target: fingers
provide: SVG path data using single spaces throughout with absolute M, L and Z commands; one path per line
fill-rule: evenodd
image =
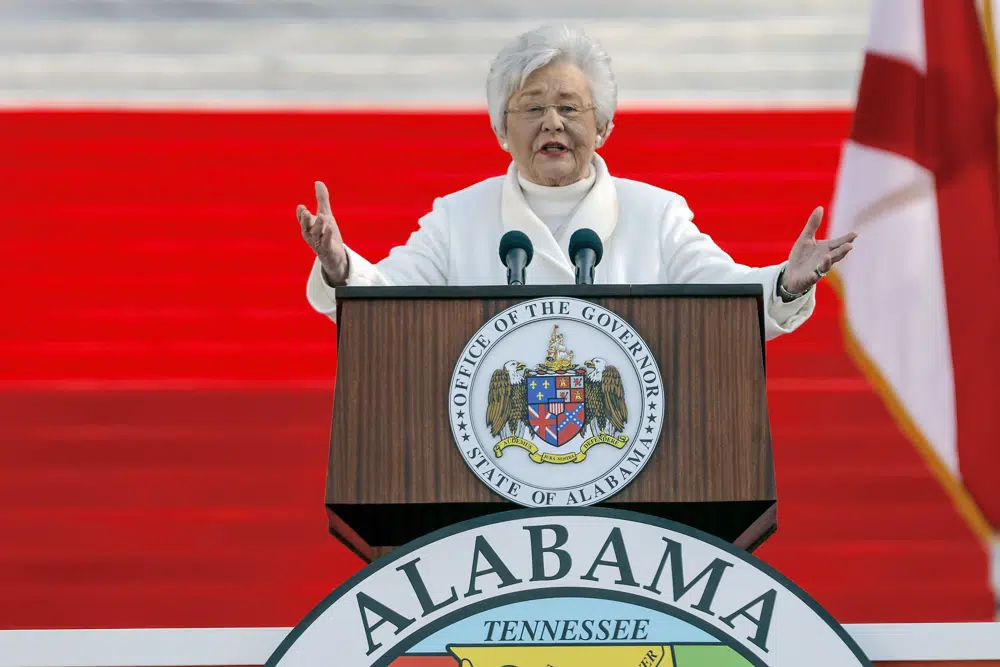
M 807 222 L 801 236 L 805 238 L 814 239 L 823 219 L 823 207 L 817 207 L 812 213 L 807 221 Z
M 844 258 L 852 250 L 853 246 L 849 241 L 832 250 L 828 257 L 832 258 L 831 264 L 838 262 Z
M 316 219 L 303 204 L 299 204 L 296 210 L 296 215 L 304 234 L 308 233 L 312 227 Z
M 331 240 L 334 234 L 333 226 L 325 223 L 319 231 L 318 248 L 323 249 L 330 248 Z
M 824 274 L 831 270 L 834 264 L 845 258 L 853 248 L 852 243 L 846 243 L 824 256 L 817 269 Z
M 315 181 L 315 189 L 318 209 L 317 210 L 317 215 L 322 216 L 332 216 L 332 211 L 330 203 L 329 192 L 323 181 Z
M 318 246 L 317 244 L 319 233 L 322 229 L 321 217 L 313 216 L 305 206 L 299 205 L 296 211 L 296 216 L 299 222 L 304 240 L 315 250 Z
M 827 240 L 828 245 L 832 250 L 839 247 L 846 243 L 853 242 L 857 237 L 857 233 L 852 231 L 842 236 L 832 239 Z

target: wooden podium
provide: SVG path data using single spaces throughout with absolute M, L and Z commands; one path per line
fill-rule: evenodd
M 472 473 L 454 442 L 446 406 L 451 373 L 470 338 L 491 317 L 520 302 L 541 297 L 570 297 L 590 301 L 623 317 L 647 343 L 658 363 L 664 388 L 666 414 L 657 448 L 635 480 L 601 505 L 635 511 L 684 523 L 752 551 L 776 530 L 776 494 L 765 386 L 763 296 L 760 285 L 453 287 L 432 288 L 338 287 L 338 363 L 325 500 L 332 533 L 368 562 L 389 549 L 459 521 L 520 507 L 490 490 Z

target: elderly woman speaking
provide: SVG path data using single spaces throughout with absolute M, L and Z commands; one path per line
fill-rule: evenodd
M 526 233 L 533 243 L 534 257 L 527 273 L 534 284 L 574 284 L 576 272 L 567 252 L 572 232 L 585 227 L 596 231 L 604 244 L 604 255 L 595 282 L 613 284 L 758 283 L 763 286 L 766 306 L 765 323 L 767 339 L 792 331 L 809 317 L 815 306 L 814 284 L 851 251 L 854 234 L 820 242 L 814 237 L 822 219 L 822 208 L 813 211 L 785 263 L 756 269 L 736 263 L 693 224 L 693 214 L 682 196 L 647 184 L 611 176 L 604 160 L 595 152 L 609 140 L 617 101 L 617 88 L 607 54 L 584 33 L 566 27 L 538 29 L 519 36 L 498 54 L 487 77 L 487 98 L 491 124 L 502 149 L 513 157 L 508 172 L 438 199 L 405 245 L 394 248 L 386 259 L 373 265 L 345 245 L 333 216 L 326 187 L 318 181 L 316 216 L 301 204 L 296 211 L 304 238 L 317 255 L 307 286 L 307 298 L 315 310 L 334 318 L 336 285 L 467 285 L 506 284 L 506 270 L 495 253 L 501 236 L 512 229 Z

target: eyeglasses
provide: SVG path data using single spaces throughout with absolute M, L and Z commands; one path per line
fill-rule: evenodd
M 567 120 L 575 120 L 581 116 L 586 112 L 595 108 L 594 105 L 582 107 L 571 104 L 561 103 L 559 104 L 531 104 L 523 108 L 505 110 L 505 114 L 514 113 L 519 114 L 523 117 L 530 120 L 539 120 L 543 118 L 549 108 L 555 108 L 557 113 L 563 118 Z

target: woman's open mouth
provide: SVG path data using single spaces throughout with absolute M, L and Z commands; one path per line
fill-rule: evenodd
M 569 152 L 569 149 L 564 144 L 557 142 L 548 142 L 541 147 L 539 153 L 543 155 L 556 157 L 561 156 Z

